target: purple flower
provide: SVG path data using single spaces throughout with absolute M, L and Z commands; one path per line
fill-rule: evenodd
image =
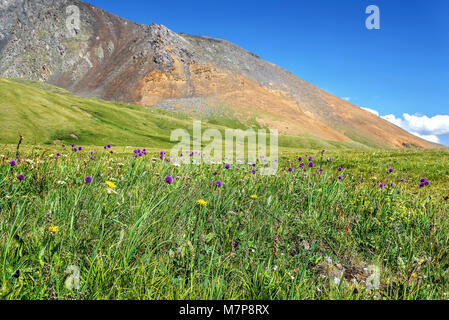
M 171 176 L 167 176 L 165 179 L 165 182 L 169 183 L 167 184 L 172 184 L 173 182 L 173 178 Z
M 290 166 L 288 169 L 289 172 L 292 172 L 293 170 L 292 166 L 291 168 Z
M 344 178 L 340 175 L 339 177 L 338 175 L 338 179 L 341 180 Z
M 304 159 L 302 157 L 298 157 L 298 161 L 302 162 L 301 161 Z
M 445 196 L 447 197 L 444 197 L 445 202 L 446 201 L 449 201 L 449 197 Z
M 304 163 L 300 163 L 299 166 L 299 167 L 303 168 L 305 164 Z
M 394 183 L 392 181 L 390 184 L 391 187 L 394 187 Z
M 11 166 L 12 167 L 16 166 L 17 164 L 18 163 L 14 160 L 10 160 L 12 161 L 9 161 L 9 163 Z
M 62 147 L 63 148 L 67 147 L 63 144 Z
M 256 170 L 251 170 L 252 175 L 253 174 L 256 174 Z
M 219 187 L 222 187 L 222 182 L 219 180 L 214 183 Z
M 23 174 L 19 174 L 17 177 L 18 180 L 22 181 L 26 178 L 25 177 Z
M 307 159 L 310 161 L 314 160 L 313 159 L 311 156 Z
M 110 154 L 113 154 L 115 152 L 112 150 L 111 149 Z
M 57 153 L 56 156 L 59 157 L 60 155 L 60 153 Z
M 252 166 L 255 167 L 256 165 L 256 163 L 253 163 Z
M 90 184 L 92 181 L 92 177 L 91 176 L 87 176 L 84 178 L 84 181 L 86 184 Z
M 330 162 L 332 161 L 332 158 L 328 157 L 330 158 L 327 158 L 327 161 Z
M 107 149 L 107 146 L 105 144 L 104 149 Z
M 405 182 L 405 179 L 403 178 L 399 181 L 404 182 Z
M 382 190 L 384 188 L 384 184 L 380 183 L 379 186 Z
M 423 183 L 427 180 L 425 178 L 422 178 L 421 177 L 420 182 L 424 182 Z
M 224 169 L 230 169 L 231 168 L 230 164 L 226 164 L 224 167 L 226 168 Z
M 342 167 L 338 167 L 338 171 L 342 171 Z
M 393 168 L 389 168 L 388 170 L 391 174 L 394 170 Z
M 309 162 L 308 166 L 312 168 L 313 166 L 314 168 L 314 164 L 311 160 L 311 162 Z
M 75 144 L 72 144 L 71 147 L 74 148 L 75 146 Z
M 109 144 L 108 143 L 107 148 L 111 148 L 111 145 Z
M 78 150 L 80 151 L 84 148 L 81 147 L 79 147 Z

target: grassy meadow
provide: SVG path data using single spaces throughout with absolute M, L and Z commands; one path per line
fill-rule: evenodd
M 232 164 L 227 170 L 226 163 L 176 166 L 153 148 L 136 157 L 133 148 L 115 147 L 108 149 L 85 146 L 82 151 L 72 152 L 70 147 L 38 146 L 23 146 L 18 160 L 13 144 L 0 148 L 0 299 L 446 299 L 449 292 L 449 200 L 449 153 L 447 149 L 420 151 L 345 150 L 341 151 L 282 150 L 277 175 L 265 176 L 256 174 L 264 164 Z M 429 182 L 420 187 L 422 178 Z
M 168 152 L 175 143 L 170 141 L 171 131 L 183 127 L 192 133 L 192 119 L 190 115 L 76 96 L 62 89 L 37 82 L 13 79 L 0 79 L 0 278 L 0 299 L 448 299 L 449 282 L 449 149 L 421 150 L 381 150 L 362 141 L 336 142 L 310 137 L 279 136 L 279 168 L 274 176 L 259 175 L 265 159 L 252 164 L 219 162 L 214 164 L 176 165 L 161 150 Z M 247 129 L 253 121 L 218 111 L 201 119 L 203 129 Z M 16 148 L 19 134 L 25 136 L 17 154 Z M 76 144 L 76 153 L 70 145 Z

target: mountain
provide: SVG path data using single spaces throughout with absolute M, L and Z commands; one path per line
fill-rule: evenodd
M 77 95 L 135 104 L 178 112 L 199 118 L 212 114 L 232 112 L 240 122 L 278 129 L 282 135 L 313 137 L 324 141 L 353 142 L 367 146 L 405 148 L 413 147 L 428 148 L 437 146 L 412 135 L 382 119 L 303 80 L 283 69 L 260 58 L 256 55 L 225 40 L 176 33 L 161 25 L 141 25 L 116 16 L 84 2 L 73 0 L 0 0 L 0 78 L 22 78 L 49 83 L 64 88 Z M 79 12 L 79 23 L 75 23 Z

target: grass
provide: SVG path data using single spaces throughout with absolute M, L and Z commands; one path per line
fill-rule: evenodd
M 85 147 L 83 151 L 75 153 L 52 147 L 25 147 L 17 166 L 12 167 L 7 160 L 15 157 L 14 147 L 10 146 L 0 151 L 0 299 L 446 299 L 449 292 L 449 203 L 442 198 L 449 194 L 449 153 L 447 149 L 423 151 L 330 151 L 323 158 L 332 157 L 332 162 L 322 161 L 320 151 L 283 152 L 279 170 L 273 177 L 250 174 L 250 165 L 234 165 L 227 171 L 222 164 L 174 166 L 160 159 L 155 151 L 136 159 L 132 157 L 132 149 L 113 146 L 114 156 L 97 147 Z M 297 169 L 297 155 L 314 157 L 315 168 Z M 430 186 L 419 188 L 419 178 L 430 180 Z M 163 179 L 170 174 L 175 180 L 168 185 Z M 91 185 L 84 182 L 86 175 L 93 178 Z M 25 174 L 24 182 L 16 178 L 18 174 Z M 383 190 L 378 185 L 379 180 L 387 185 Z M 55 160 L 55 152 L 66 154 Z M 224 183 L 220 189 L 214 182 L 218 180 Z M 114 189 L 107 186 L 106 181 L 114 182 Z M 196 202 L 201 199 L 206 201 L 205 207 Z M 393 173 L 387 173 L 389 167 L 395 168 Z M 76 280 L 79 273 L 79 287 Z
M 46 145 L 50 146 L 59 145 L 61 140 L 69 144 L 74 143 L 80 145 L 103 145 L 110 142 L 116 146 L 128 146 L 145 145 L 154 148 L 170 148 L 176 143 L 170 141 L 170 135 L 173 130 L 180 128 L 186 128 L 192 135 L 192 116 L 176 113 L 154 108 L 110 102 L 98 99 L 78 97 L 63 89 L 48 84 L 20 79 L 0 79 L 0 125 L 2 129 L 0 133 L 0 144 L 16 143 L 19 133 L 25 137 L 24 144 L 31 146 L 36 145 Z M 279 135 L 279 146 L 281 150 L 296 150 L 300 148 L 349 149 L 375 147 L 376 145 L 368 141 L 364 144 L 350 140 L 341 142 L 327 141 L 316 137 L 306 136 L 295 136 Z M 230 112 L 218 112 L 214 114 L 199 117 L 202 122 L 202 131 L 209 129 L 218 129 L 224 137 L 224 131 L 228 128 L 235 129 L 262 128 L 255 120 L 249 119 L 244 121 L 237 116 Z

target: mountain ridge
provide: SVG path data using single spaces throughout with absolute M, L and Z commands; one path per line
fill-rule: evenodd
M 255 117 L 260 125 L 278 129 L 281 133 L 291 135 L 309 135 L 328 140 L 341 141 L 354 141 L 373 146 L 432 148 L 438 146 L 412 135 L 380 118 L 307 82 L 291 73 L 226 40 L 174 32 L 161 24 L 141 25 L 107 12 L 90 4 L 75 0 L 3 0 L 0 10 L 5 18 L 0 24 L 0 77 L 14 77 L 47 82 L 66 89 L 79 95 L 196 114 L 211 112 L 222 109 L 231 109 L 243 120 Z M 66 22 L 69 16 L 66 8 L 70 6 L 76 6 L 80 13 L 80 30 L 70 30 Z M 75 31 L 76 36 L 68 36 L 71 31 Z

